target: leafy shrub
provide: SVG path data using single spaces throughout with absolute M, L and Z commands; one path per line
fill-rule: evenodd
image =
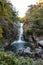
M 1 53 L 3 52 L 0 52 L 0 65 L 43 65 L 43 60 L 41 59 L 39 59 L 35 60 L 29 57 L 22 57 L 18 56 L 18 57 L 14 55 L 10 54 L 9 54 L 5 52 Z

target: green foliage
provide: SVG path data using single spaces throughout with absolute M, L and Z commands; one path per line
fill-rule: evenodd
M 0 34 L 4 33 L 3 32 L 1 25 L 0 28 Z
M 1 38 L 0 41 L 0 47 L 2 48 L 4 43 L 7 41 L 3 38 Z
M 23 26 L 27 29 L 28 28 L 28 30 L 26 31 L 36 32 L 34 33 L 38 32 L 36 33 L 42 32 L 43 32 L 43 5 L 42 7 L 39 3 L 39 5 L 31 5 L 31 6 L 28 10 L 26 14 L 26 19 L 30 20 L 29 21 L 29 22 L 28 26 L 25 27 L 26 24 Z M 41 34 L 43 33 L 39 33 Z
M 14 55 L 6 53 L 7 52 L 0 52 L 0 65 L 43 65 L 43 60 L 41 59 L 39 59 L 35 60 L 29 57 L 22 57 L 18 56 L 18 57 Z
M 18 18 L 19 20 L 17 13 L 15 9 L 13 9 L 13 7 L 11 3 L 7 0 L 0 0 L 0 38 L 3 38 L 1 37 L 5 38 L 9 38 L 11 35 L 12 34 L 15 32 L 14 23 L 17 23 Z M 12 33 L 12 31 L 13 31 L 13 32 Z

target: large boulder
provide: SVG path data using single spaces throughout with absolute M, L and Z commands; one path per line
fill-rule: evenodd
M 30 47 L 26 47 L 28 48 L 24 49 L 24 55 L 26 55 L 30 56 L 31 52 L 31 51 Z
M 35 48 L 35 57 L 41 57 L 42 51 L 42 49 L 40 48 Z
M 38 40 L 38 45 L 42 47 L 43 47 L 43 40 L 39 41 Z

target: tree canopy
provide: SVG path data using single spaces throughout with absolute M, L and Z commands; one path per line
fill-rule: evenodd
M 39 3 L 38 5 L 31 5 L 26 13 L 25 19 L 27 19 L 29 20 L 29 25 L 28 30 L 30 30 L 32 32 L 39 32 L 37 33 L 43 32 L 43 5 L 42 7 Z M 26 20 L 26 21 L 27 21 L 28 20 Z
M 17 23 L 17 20 L 19 20 L 18 14 L 17 13 L 15 9 L 14 9 L 12 4 L 7 0 L 0 0 L 0 38 L 9 38 L 11 35 L 12 34 L 16 33 L 14 32 L 18 30 L 14 28 L 14 23 Z

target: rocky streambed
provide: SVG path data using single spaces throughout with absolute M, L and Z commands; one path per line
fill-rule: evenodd
M 42 58 L 43 60 L 43 49 L 39 47 L 40 48 L 36 48 L 33 50 L 29 47 L 25 48 L 21 48 L 17 51 L 19 52 L 16 52 L 17 57 L 18 55 L 21 56 L 28 56 L 34 58 L 39 57 L 37 58 Z

